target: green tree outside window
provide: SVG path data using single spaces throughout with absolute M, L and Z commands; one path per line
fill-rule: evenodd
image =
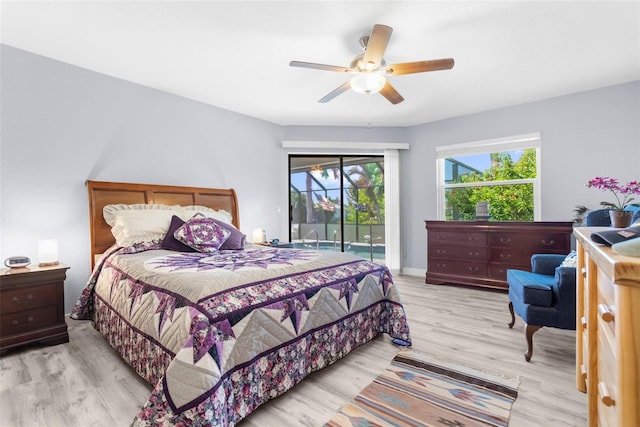
M 465 171 L 457 176 L 452 176 L 446 185 L 455 185 L 445 189 L 446 215 L 446 220 L 475 220 L 475 210 L 477 202 L 490 202 L 490 219 L 496 221 L 534 221 L 534 191 L 532 183 L 512 183 L 511 181 L 531 179 L 536 177 L 536 149 L 527 149 L 520 152 L 506 152 L 494 153 L 490 154 L 491 166 L 485 170 L 478 170 L 465 165 L 455 158 L 447 158 L 445 162 L 464 166 L 457 169 Z M 483 185 L 455 186 L 456 184 L 472 184 L 481 183 Z M 515 154 L 519 154 L 518 158 L 514 161 Z

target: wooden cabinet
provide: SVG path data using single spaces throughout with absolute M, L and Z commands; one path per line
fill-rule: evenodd
M 480 221 L 425 221 L 427 232 L 427 265 L 426 282 L 432 284 L 459 284 L 501 289 L 509 289 L 506 280 L 506 271 L 510 268 L 530 270 L 531 266 L 530 259 L 534 253 L 547 253 L 568 254 L 571 249 L 572 222 L 502 222 Z
M 603 228 L 576 228 L 574 232 L 577 243 L 578 260 L 577 283 L 576 379 L 577 389 L 587 392 L 588 426 L 629 427 L 640 427 L 640 258 L 617 255 L 610 247 L 597 244 L 590 239 L 591 232 Z
M 57 344 L 69 341 L 64 315 L 64 282 L 68 267 L 63 265 L 58 265 L 50 267 L 30 267 L 0 270 L 0 353 L 10 348 L 31 343 L 40 342 L 46 344 Z

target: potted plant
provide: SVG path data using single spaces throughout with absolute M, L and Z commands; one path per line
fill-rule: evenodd
M 612 226 L 618 228 L 624 228 L 630 225 L 633 215 L 633 211 L 625 211 L 626 207 L 631 206 L 638 207 L 640 205 L 636 203 L 632 203 L 634 200 L 633 195 L 640 195 L 640 183 L 637 181 L 631 181 L 625 184 L 620 184 L 616 178 L 602 177 L 595 177 L 588 182 L 587 187 L 610 191 L 615 196 L 615 202 L 608 202 L 604 201 L 599 204 L 608 209 L 611 218 Z

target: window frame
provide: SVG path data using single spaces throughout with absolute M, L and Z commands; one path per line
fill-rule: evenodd
M 534 221 L 541 221 L 541 193 L 540 189 L 541 175 L 541 137 L 539 133 L 526 134 L 508 137 L 441 146 L 436 147 L 437 189 L 437 220 L 446 220 L 446 204 L 445 195 L 446 189 L 452 188 L 523 184 L 533 184 L 534 207 Z M 536 149 L 536 177 L 527 179 L 448 184 L 445 181 L 445 159 L 458 156 L 485 154 L 525 149 Z

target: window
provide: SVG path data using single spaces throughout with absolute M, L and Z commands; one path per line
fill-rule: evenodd
M 498 221 L 529 221 L 540 220 L 539 192 L 540 172 L 540 134 L 529 134 L 514 137 L 437 147 L 438 193 L 439 219 L 450 220 L 475 220 L 477 202 L 489 202 L 489 220 Z

